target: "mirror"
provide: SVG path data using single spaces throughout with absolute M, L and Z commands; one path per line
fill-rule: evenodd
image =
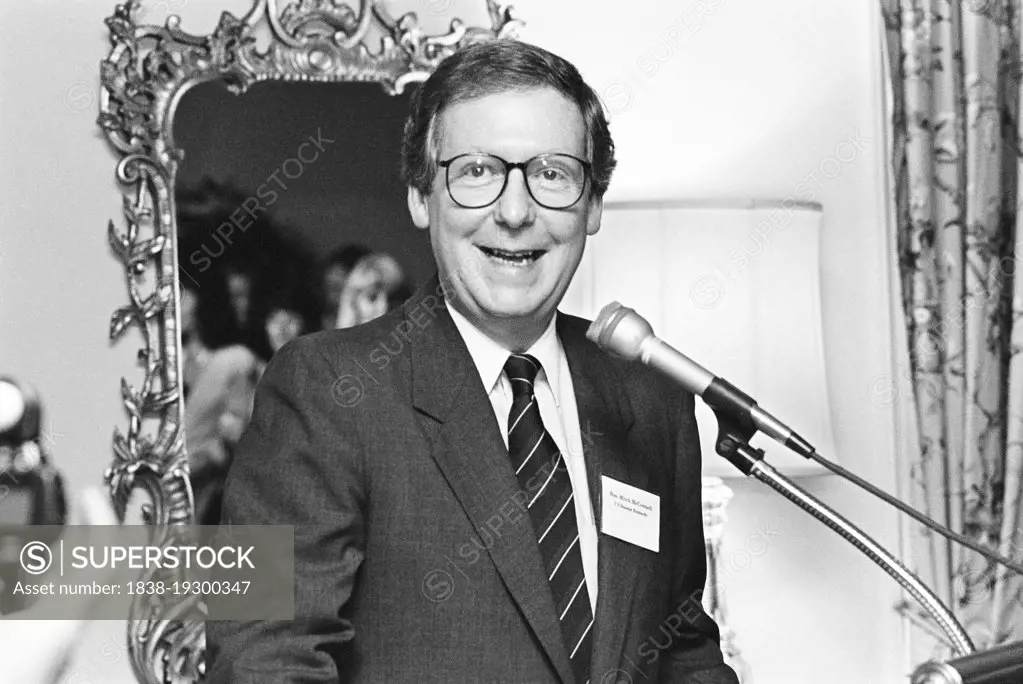
M 215 470 L 230 456 L 216 443 L 223 434 L 237 434 L 244 420 L 245 390 L 227 392 L 230 401 L 205 400 L 196 367 L 214 362 L 194 340 L 205 319 L 208 337 L 224 326 L 198 303 L 219 291 L 245 332 L 249 356 L 216 359 L 230 380 L 250 384 L 275 347 L 304 327 L 329 325 L 331 296 L 316 295 L 323 259 L 337 245 L 358 244 L 392 255 L 410 287 L 433 271 L 426 235 L 411 229 L 396 169 L 397 133 L 411 87 L 424 80 L 451 53 L 472 42 L 515 36 L 521 25 L 511 8 L 495 0 L 468 0 L 458 6 L 483 19 L 478 27 L 441 14 L 428 2 L 429 21 L 447 20 L 442 30 L 426 29 L 414 12 L 397 14 L 401 3 L 361 0 L 356 8 L 340 0 L 257 0 L 242 19 L 225 12 L 213 33 L 204 36 L 185 33 L 174 15 L 162 25 L 144 25 L 139 0 L 128 0 L 107 20 L 113 48 L 101 65 L 100 126 L 120 157 L 115 173 L 122 186 L 124 216 L 107 224 L 108 239 L 125 275 L 128 302 L 111 315 L 110 338 L 118 342 L 131 330 L 140 335 L 139 370 L 121 382 L 128 426 L 115 428 L 113 461 L 105 475 L 118 513 L 124 517 L 132 500 L 143 498 L 142 519 L 154 528 L 153 544 L 173 544 L 167 526 L 209 521 L 216 504 Z M 132 605 L 127 644 L 132 667 L 139 682 L 193 682 L 203 680 L 205 639 L 201 621 L 188 621 L 140 598 Z M 147 570 L 142 580 L 173 582 L 170 570 Z M 339 301 L 335 324 L 356 315 Z M 217 272 L 224 276 L 223 290 L 210 285 Z M 198 598 L 188 614 L 206 614 Z M 210 468 L 207 472 L 191 472 L 192 463 Z
M 431 276 L 434 267 L 427 233 L 414 228 L 406 207 L 406 191 L 399 178 L 400 140 L 411 88 L 399 95 L 388 95 L 376 84 L 258 83 L 242 96 L 232 95 L 222 81 L 210 81 L 187 92 L 176 109 L 173 125 L 175 140 L 183 154 L 176 181 L 175 202 L 181 306 L 182 376 L 185 399 L 185 433 L 197 524 L 218 524 L 221 488 L 234 444 L 248 420 L 255 385 L 262 369 L 279 347 L 299 334 L 355 324 L 380 315 L 405 299 L 413 288 Z

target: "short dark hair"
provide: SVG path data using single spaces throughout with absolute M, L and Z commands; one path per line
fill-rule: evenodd
M 507 91 L 552 88 L 578 105 L 586 126 L 586 152 L 592 167 L 592 193 L 601 198 L 608 188 L 615 165 L 614 145 L 602 104 L 596 93 L 584 80 L 576 67 L 563 58 L 541 48 L 512 39 L 497 39 L 471 45 L 458 51 L 443 61 L 428 79 L 412 94 L 409 113 L 403 130 L 401 174 L 403 182 L 425 195 L 430 193 L 437 169 L 438 122 L 443 110 L 452 105 Z
M 196 298 L 195 321 L 196 330 L 192 331 L 182 331 L 196 334 L 203 346 L 211 350 L 215 350 L 243 342 L 243 332 L 238 322 L 232 303 L 225 272 L 221 269 L 211 269 L 204 273 L 188 274 L 179 280 L 182 289 L 191 291 Z

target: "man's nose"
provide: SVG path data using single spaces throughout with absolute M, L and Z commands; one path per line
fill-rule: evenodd
M 513 229 L 530 225 L 535 218 L 536 206 L 527 188 L 524 174 L 521 169 L 512 169 L 509 174 L 506 187 L 497 203 L 496 214 L 499 223 Z

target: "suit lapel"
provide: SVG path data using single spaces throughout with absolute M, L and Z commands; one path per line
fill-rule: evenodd
M 436 305 L 444 300 L 436 275 L 430 284 L 406 305 L 406 317 L 413 310 L 433 309 L 436 317 L 411 344 L 411 383 L 413 405 L 430 419 L 423 422 L 432 444 L 432 455 L 460 504 L 481 538 L 494 540 L 488 552 L 509 592 L 519 607 L 564 682 L 573 682 L 570 663 L 549 591 L 537 591 L 548 584 L 535 534 L 528 513 L 524 513 L 517 524 L 503 526 L 499 535 L 487 528 L 488 519 L 500 514 L 502 504 L 516 503 L 519 486 L 511 466 L 491 404 L 472 359 L 446 308 Z
M 640 609 L 633 605 L 637 586 L 646 583 L 651 564 L 640 547 L 602 533 L 602 475 L 641 488 L 648 488 L 649 474 L 642 466 L 639 449 L 629 433 L 634 421 L 630 405 L 622 390 L 622 382 L 608 356 L 585 338 L 585 322 L 559 314 L 558 332 L 567 356 L 576 397 L 590 492 L 598 535 L 598 589 L 591 663 L 591 681 L 598 682 L 603 675 L 619 668 L 627 634 Z

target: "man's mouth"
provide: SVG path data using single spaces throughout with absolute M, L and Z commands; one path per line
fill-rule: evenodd
M 479 250 L 492 259 L 509 264 L 522 265 L 533 263 L 545 254 L 547 250 L 506 250 L 482 246 L 478 246 Z

